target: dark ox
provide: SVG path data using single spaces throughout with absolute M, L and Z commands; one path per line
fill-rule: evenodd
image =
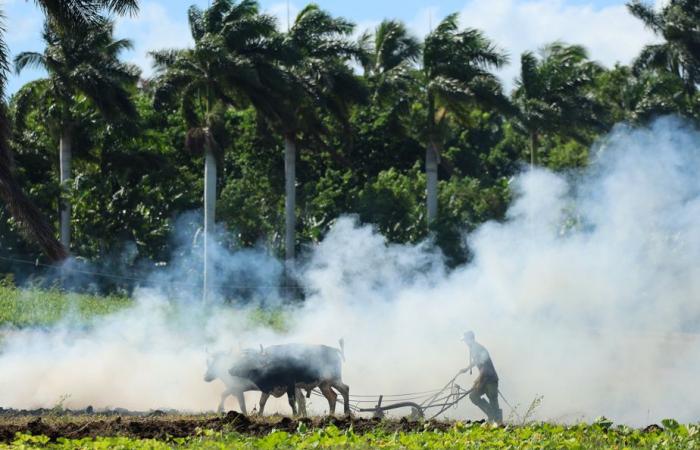
M 319 345 L 292 344 L 269 346 L 259 353 L 248 352 L 234 364 L 228 373 L 233 377 L 251 381 L 263 394 L 261 401 L 261 414 L 264 409 L 264 405 L 270 393 L 283 391 L 287 393 L 289 403 L 295 416 L 297 412 L 296 404 L 298 387 L 307 390 L 307 398 L 315 387 L 319 387 L 329 403 L 330 414 L 335 414 L 337 395 L 332 388 L 339 391 L 343 397 L 345 414 L 350 414 L 349 399 L 349 388 L 342 380 L 342 340 L 340 349 Z
M 241 412 L 247 414 L 246 404 L 245 400 L 244 393 L 248 391 L 259 391 L 259 388 L 253 384 L 250 380 L 230 375 L 228 371 L 230 367 L 234 365 L 236 360 L 232 353 L 218 352 L 208 356 L 207 361 L 207 369 L 204 377 L 204 381 L 209 382 L 219 379 L 224 383 L 225 389 L 221 395 L 219 404 L 217 408 L 219 412 L 223 412 L 226 399 L 231 395 L 237 399 Z M 286 393 L 286 389 L 277 389 L 269 393 L 263 393 L 261 399 L 261 415 L 264 408 L 264 404 L 271 394 L 275 397 L 281 397 Z M 299 409 L 302 415 L 306 415 L 305 401 L 300 389 L 296 388 L 296 396 Z

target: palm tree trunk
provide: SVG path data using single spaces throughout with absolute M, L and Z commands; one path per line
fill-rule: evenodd
M 60 183 L 62 191 L 69 188 L 71 177 L 72 155 L 72 137 L 69 127 L 64 127 L 59 143 Z M 71 203 L 63 194 L 60 200 L 60 242 L 66 249 L 70 249 L 71 233 Z
M 204 247 L 203 292 L 203 300 L 206 304 L 210 298 L 213 281 L 213 276 L 211 256 L 211 248 L 213 237 L 215 221 L 216 186 L 217 168 L 216 155 L 215 154 L 208 138 L 205 147 L 204 193 Z
M 426 178 L 427 215 L 428 226 L 431 226 L 437 218 L 438 210 L 438 163 L 439 159 L 437 147 L 433 142 L 430 142 L 426 149 L 426 160 L 425 164 Z
M 296 143 L 294 134 L 287 134 L 285 137 L 285 258 L 288 262 L 294 260 L 295 254 L 295 225 L 296 219 L 295 215 L 296 201 L 296 193 L 295 189 L 296 177 Z
M 52 263 L 59 263 L 68 257 L 67 251 L 55 237 L 54 231 L 35 204 L 24 194 L 14 174 L 14 163 L 8 144 L 8 130 L 4 107 L 0 104 L 0 198 L 4 203 L 10 213 L 20 226 L 25 236 L 39 246 Z

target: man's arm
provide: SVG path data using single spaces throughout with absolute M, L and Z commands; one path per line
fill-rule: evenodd
M 476 365 L 476 361 L 475 361 L 472 353 L 470 350 L 469 362 L 470 362 L 469 366 L 463 369 L 458 373 L 462 374 L 471 371 Z
M 474 363 L 471 363 L 468 367 L 461 370 L 460 370 L 459 374 L 463 374 L 470 371 L 475 365 Z
M 485 359 L 488 359 L 488 354 L 485 349 L 477 347 L 476 349 L 470 349 L 470 357 L 469 359 L 470 363 L 468 367 L 460 371 L 460 375 L 461 374 L 471 371 L 475 367 L 476 367 L 481 363 L 485 362 Z

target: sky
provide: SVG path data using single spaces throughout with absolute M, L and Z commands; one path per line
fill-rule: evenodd
M 618 0 L 438 0 L 315 0 L 318 5 L 334 14 L 352 20 L 357 26 L 357 33 L 373 28 L 385 17 L 403 20 L 415 35 L 422 37 L 429 32 L 431 27 L 448 14 L 459 11 L 462 26 L 480 29 L 510 56 L 511 64 L 499 72 L 507 90 L 513 86 L 513 80 L 517 77 L 520 53 L 529 50 L 536 50 L 545 44 L 557 40 L 585 45 L 592 58 L 607 66 L 613 66 L 616 62 L 629 63 L 644 45 L 654 41 L 655 37 L 627 12 L 624 1 Z M 145 77 L 152 74 L 151 62 L 147 54 L 150 50 L 184 47 L 192 44 L 186 17 L 187 8 L 193 4 L 206 8 L 209 0 L 141 0 L 139 15 L 117 19 L 116 37 L 132 39 L 135 48 L 123 55 L 125 59 L 140 66 Z M 44 48 L 40 36 L 43 16 L 32 0 L 0 0 L 0 8 L 4 10 L 7 42 L 12 55 L 22 51 L 40 51 Z M 283 0 L 260 0 L 263 10 L 276 16 L 282 28 L 287 26 L 287 3 Z M 9 79 L 8 94 L 14 93 L 26 82 L 44 75 L 40 70 L 29 70 L 18 76 L 12 73 Z M 306 2 L 299 0 L 289 0 L 289 10 L 292 18 Z

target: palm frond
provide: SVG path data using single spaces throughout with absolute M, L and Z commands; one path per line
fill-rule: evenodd
M 193 128 L 203 123 L 198 113 L 197 106 L 197 101 L 202 97 L 206 95 L 206 89 L 201 82 L 193 81 L 184 87 L 184 89 L 180 92 L 181 100 L 181 111 L 186 124 L 189 128 Z
M 442 38 L 450 35 L 456 32 L 459 27 L 458 23 L 459 15 L 458 13 L 452 13 L 446 17 L 440 22 L 436 28 L 430 35 L 436 38 Z
M 275 18 L 269 15 L 263 14 L 255 14 L 257 15 L 245 16 L 234 21 L 230 20 L 231 16 L 228 16 L 223 23 L 221 34 L 228 50 L 234 53 L 253 53 L 266 48 L 264 39 L 268 39 L 274 36 L 276 32 L 276 25 Z
M 349 42 L 349 37 L 354 29 L 354 24 L 342 18 L 336 18 L 313 3 L 306 6 L 298 15 L 289 32 L 290 36 L 296 45 L 306 53 L 318 55 L 318 51 L 327 51 L 334 46 L 330 44 L 335 42 L 338 55 L 342 53 L 346 56 L 352 56 L 357 50 L 357 46 Z
M 14 61 L 15 71 L 18 75 L 23 70 L 28 67 L 33 68 L 46 68 L 46 59 L 44 55 L 40 53 L 34 52 L 21 52 L 15 56 Z
M 188 21 L 190 28 L 192 38 L 195 42 L 202 38 L 206 32 L 204 20 L 204 14 L 202 10 L 195 5 L 191 5 L 188 9 L 187 13 L 188 17 Z
M 458 118 L 466 118 L 471 108 L 476 105 L 508 112 L 512 110 L 510 103 L 502 93 L 501 85 L 497 78 L 491 71 L 504 65 L 508 60 L 507 55 L 501 51 L 479 30 L 471 29 L 460 30 L 458 24 L 458 14 L 452 14 L 443 20 L 434 31 L 427 36 L 424 45 L 422 75 L 426 81 L 427 102 L 429 111 L 427 128 L 428 134 L 435 135 L 449 113 Z
M 541 91 L 540 79 L 537 75 L 537 59 L 532 52 L 526 52 L 521 55 L 521 69 L 520 78 L 516 82 L 516 89 L 523 92 L 528 96 L 534 96 Z
M 184 57 L 187 51 L 180 49 L 163 49 L 165 50 L 153 51 L 147 53 L 153 59 L 154 63 L 153 63 L 156 73 L 162 72 L 166 70 L 170 67 L 175 64 L 178 59 Z
M 105 9 L 110 12 L 119 15 L 135 15 L 138 11 L 138 0 L 97 0 L 103 4 Z
M 3 10 L 0 8 L 0 98 L 5 98 L 5 91 L 7 80 L 7 74 L 9 70 L 9 50 L 4 39 L 6 31 L 5 24 L 5 16 Z
M 164 73 L 153 80 L 155 87 L 153 103 L 156 110 L 162 110 L 175 104 L 178 94 L 188 86 L 198 75 L 186 70 L 169 69 Z
M 378 27 L 375 36 L 375 49 L 376 71 L 388 71 L 406 62 L 412 63 L 417 62 L 421 51 L 421 47 L 418 39 L 410 35 L 403 23 L 396 21 L 384 21 Z
M 23 85 L 13 96 L 11 100 L 12 108 L 12 120 L 14 128 L 21 131 L 25 128 L 25 123 L 27 115 L 40 100 L 39 96 L 49 88 L 49 82 L 45 79 L 41 79 L 31 81 Z
M 138 0 L 35 0 L 35 2 L 43 11 L 46 15 L 56 21 L 58 26 L 69 29 L 75 26 L 90 24 L 101 19 L 103 13 L 113 13 L 118 15 L 135 14 L 138 10 Z
M 639 0 L 633 0 L 626 5 L 630 13 L 644 22 L 646 26 L 656 33 L 662 33 L 663 21 L 661 15 L 657 14 L 653 5 Z
M 650 69 L 657 69 L 668 70 L 677 74 L 680 64 L 676 59 L 674 53 L 671 48 L 666 42 L 661 44 L 654 44 L 645 46 L 632 64 L 633 73 L 638 76 L 642 71 Z
M 373 69 L 376 63 L 374 47 L 374 37 L 370 30 L 366 30 L 357 38 L 357 47 L 359 51 L 358 56 L 358 60 L 367 76 Z
M 539 58 L 532 53 L 523 54 L 521 60 L 521 76 L 517 81 L 513 99 L 518 109 L 517 120 L 518 128 L 528 135 L 549 132 L 555 132 L 562 136 L 573 137 L 582 136 L 589 130 L 601 130 L 604 113 L 602 105 L 591 93 L 597 75 L 603 70 L 599 64 L 589 60 L 586 49 L 580 46 L 565 44 L 561 42 L 554 42 L 543 47 L 539 53 Z
M 214 0 L 210 7 L 204 11 L 204 21 L 205 31 L 208 33 L 216 33 L 221 30 L 223 23 L 224 16 L 229 13 L 233 6 L 233 0 Z
M 47 70 L 52 86 L 52 97 L 58 105 L 60 110 L 67 111 L 74 98 L 81 94 L 87 97 L 100 113 L 109 120 L 115 120 L 120 117 L 135 118 L 136 112 L 129 90 L 138 80 L 139 73 L 132 65 L 121 63 L 118 59 L 118 55 L 121 50 L 130 46 L 130 41 L 124 39 L 116 41 L 113 37 L 113 22 L 102 18 L 73 31 L 63 30 L 54 20 L 47 20 L 43 35 L 46 41 L 46 47 L 43 53 L 29 52 L 20 53 L 15 59 L 15 65 L 18 72 L 29 66 L 40 66 Z
M 259 6 L 257 0 L 243 0 L 236 4 L 230 4 L 227 11 L 225 11 L 222 17 L 221 22 L 222 25 L 229 24 L 248 19 L 254 18 L 259 15 Z
M 109 42 L 107 42 L 105 46 L 105 51 L 109 56 L 117 58 L 121 52 L 131 50 L 134 48 L 132 40 L 126 39 L 120 39 Z

